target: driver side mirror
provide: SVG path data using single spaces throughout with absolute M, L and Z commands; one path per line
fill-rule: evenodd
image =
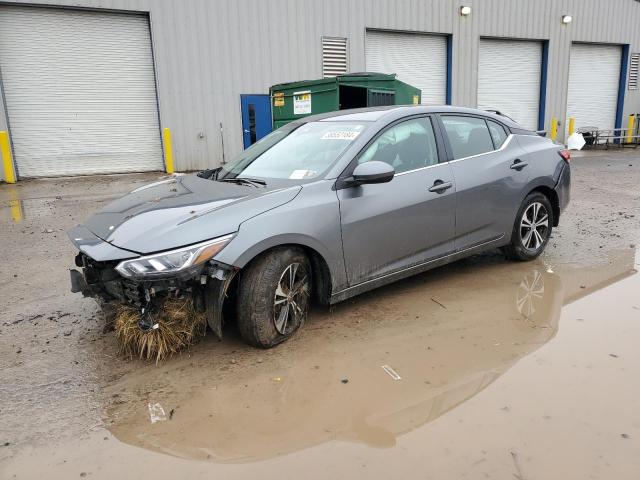
M 391 181 L 395 174 L 395 169 L 387 163 L 379 161 L 370 161 L 358 165 L 354 170 L 351 178 L 347 179 L 349 186 L 356 186 L 366 184 L 373 184 L 386 183 Z

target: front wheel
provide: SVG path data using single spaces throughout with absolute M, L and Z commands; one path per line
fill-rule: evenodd
M 307 316 L 309 305 L 311 273 L 308 259 L 301 249 L 283 247 L 271 250 L 251 263 L 247 270 L 241 274 L 238 299 L 238 328 L 243 339 L 251 345 L 262 348 L 270 348 L 289 338 L 302 326 Z
M 534 259 L 542 253 L 547 244 L 551 234 L 553 222 L 553 211 L 550 203 L 547 197 L 541 193 L 535 192 L 528 195 L 519 209 L 513 229 L 511 242 L 508 246 L 504 247 L 504 251 L 507 257 L 514 260 L 525 261 Z

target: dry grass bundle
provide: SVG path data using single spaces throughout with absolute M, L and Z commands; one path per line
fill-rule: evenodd
M 149 360 L 155 357 L 156 363 L 162 359 L 180 351 L 196 342 L 206 331 L 207 321 L 204 313 L 196 311 L 191 298 L 168 298 L 160 305 L 156 312 L 152 313 L 154 322 L 159 326 L 155 329 L 145 330 L 141 329 L 138 323 L 140 319 L 140 311 L 135 307 L 125 304 L 118 306 L 115 321 L 115 331 L 122 352 L 130 356 L 137 355 L 141 358 Z

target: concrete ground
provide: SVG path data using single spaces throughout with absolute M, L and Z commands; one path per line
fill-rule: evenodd
M 111 200 L 160 175 L 144 174 L 27 181 L 0 187 L 0 473 L 2 478 L 191 478 L 397 478 L 640 479 L 640 293 L 638 243 L 640 239 L 640 150 L 581 152 L 574 156 L 572 201 L 543 256 L 531 263 L 510 263 L 492 251 L 360 296 L 329 311 L 314 310 L 303 330 L 292 341 L 266 352 L 242 344 L 231 324 L 220 344 L 210 334 L 188 352 L 157 365 L 120 356 L 113 332 L 108 331 L 94 301 L 69 292 L 68 275 L 75 252 L 64 232 Z

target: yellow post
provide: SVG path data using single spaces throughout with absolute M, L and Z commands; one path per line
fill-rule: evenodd
M 570 136 L 574 133 L 575 129 L 575 118 L 573 117 L 569 117 L 568 132 L 569 136 Z
M 174 173 L 174 167 L 172 150 L 171 135 L 169 128 L 163 128 L 163 137 L 165 160 L 165 168 L 167 173 L 172 174 Z
M 632 143 L 633 141 L 633 137 L 635 122 L 635 117 L 632 113 L 632 115 L 629 115 L 627 131 L 626 140 L 625 138 L 625 143 Z
M 17 186 L 13 185 L 7 187 L 9 200 L 10 211 L 12 220 L 17 223 L 21 222 L 24 216 L 22 208 L 22 204 L 19 198 L 17 190 Z
M 558 123 L 557 119 L 554 116 L 551 121 L 551 129 L 550 138 L 554 141 L 555 141 L 557 137 Z
M 2 162 L 4 173 L 6 183 L 16 183 L 16 176 L 14 171 L 13 164 L 10 147 L 8 132 L 4 131 L 0 131 L 0 155 Z
M 22 207 L 20 201 L 16 200 L 10 200 L 9 203 L 12 220 L 16 223 L 17 223 L 21 222 L 23 218 L 23 214 Z

